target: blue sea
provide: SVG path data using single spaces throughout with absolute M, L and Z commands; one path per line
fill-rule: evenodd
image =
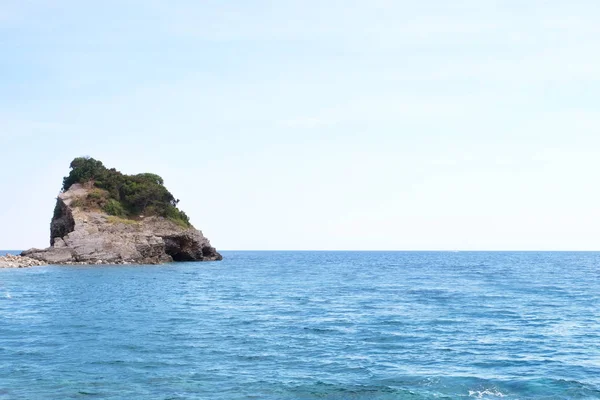
M 600 253 L 525 252 L 224 252 L 224 261 L 211 263 L 181 263 L 158 266 L 53 266 L 24 269 L 0 269 L 0 399 L 481 399 L 600 399 Z

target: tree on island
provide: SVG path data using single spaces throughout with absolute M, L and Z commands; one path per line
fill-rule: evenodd
M 98 208 L 110 215 L 126 218 L 135 218 L 141 215 L 148 216 L 159 216 L 167 218 L 185 227 L 191 227 L 188 216 L 182 211 L 177 208 L 178 200 L 165 188 L 163 178 L 155 174 L 149 173 L 143 173 L 135 175 L 125 175 L 113 168 L 107 169 L 101 161 L 88 157 L 78 157 L 73 160 L 70 165 L 71 170 L 69 175 L 63 179 L 62 191 L 67 191 L 72 185 L 77 183 L 94 188 L 76 206 L 89 209 Z

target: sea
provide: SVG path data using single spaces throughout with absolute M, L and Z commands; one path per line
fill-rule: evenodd
M 178 263 L 156 266 L 52 266 L 23 269 L 0 269 L 0 399 L 414 399 L 600 399 L 600 253 L 590 252 L 261 252 L 227 251 L 222 262 L 202 263 Z

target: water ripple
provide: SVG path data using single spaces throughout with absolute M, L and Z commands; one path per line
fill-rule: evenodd
M 600 253 L 487 253 L 323 252 L 227 252 L 224 262 L 156 266 L 44 267 L 32 269 L 0 270 L 0 399 L 123 399 L 555 399 L 599 399 L 600 391 Z

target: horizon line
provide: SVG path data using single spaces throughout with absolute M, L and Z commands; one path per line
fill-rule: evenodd
M 600 252 L 600 249 L 596 250 L 571 250 L 567 249 L 557 250 L 521 249 L 522 250 L 506 249 L 480 250 L 468 249 L 464 250 L 458 249 L 455 250 L 437 249 L 359 249 L 349 250 L 351 249 L 296 249 L 292 250 L 286 249 L 217 249 L 217 251 L 229 251 L 262 252 L 452 252 L 450 253 L 457 252 Z
M 217 249 L 217 251 L 230 252 L 416 252 L 442 252 L 447 253 L 470 252 L 600 252 L 600 249 L 596 250 L 552 249 L 553 250 L 529 249 L 458 249 L 454 250 L 440 249 L 351 249 L 269 249 Z M 0 252 L 21 252 L 28 249 L 0 249 Z

